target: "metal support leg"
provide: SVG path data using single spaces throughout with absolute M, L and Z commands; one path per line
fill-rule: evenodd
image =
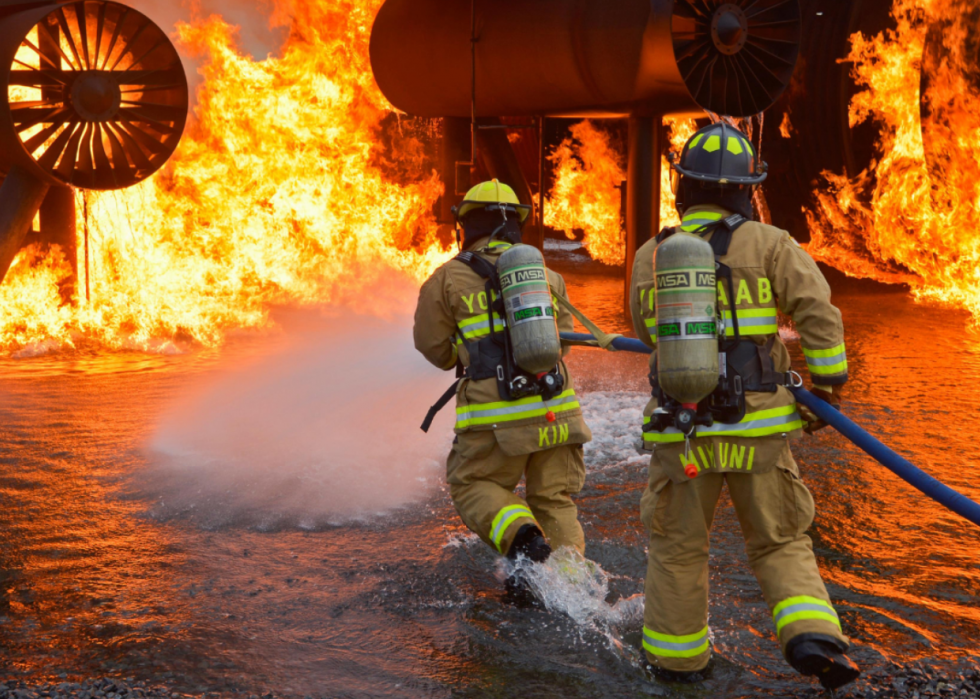
M 629 303 L 632 272 L 637 250 L 652 237 L 659 233 L 660 221 L 661 172 L 660 165 L 662 146 L 662 118 L 633 116 L 629 120 L 629 154 L 626 211 L 626 274 L 624 298 L 624 306 L 627 319 L 630 315 Z
M 52 186 L 40 208 L 40 241 L 47 246 L 58 245 L 71 266 L 72 276 L 61 286 L 61 294 L 64 301 L 69 302 L 74 296 L 78 275 L 76 215 L 74 192 L 69 186 Z
M 440 176 L 445 188 L 445 192 L 440 203 L 438 223 L 443 224 L 452 224 L 454 220 L 451 209 L 459 199 L 460 190 L 464 193 L 469 187 L 469 182 L 457 183 L 457 163 L 470 160 L 470 125 L 468 119 L 448 117 L 443 119 L 440 167 Z
M 32 227 L 33 221 L 49 189 L 49 185 L 33 177 L 19 167 L 13 166 L 0 187 L 0 283 L 6 275 L 14 258 L 22 247 L 25 239 Z

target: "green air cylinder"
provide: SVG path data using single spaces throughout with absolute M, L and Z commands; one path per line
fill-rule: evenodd
M 655 251 L 657 342 L 657 363 L 660 386 L 665 393 L 686 406 L 697 404 L 716 389 L 719 379 L 719 351 L 716 314 L 716 282 L 715 259 L 711 246 L 700 237 L 678 232 L 666 239 Z
M 500 255 L 497 266 L 505 310 L 507 326 L 515 362 L 523 370 L 536 376 L 554 369 L 561 357 L 561 346 L 549 283 L 542 255 L 537 248 L 524 244 L 513 246 Z

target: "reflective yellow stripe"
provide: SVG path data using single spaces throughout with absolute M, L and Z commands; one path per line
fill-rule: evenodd
M 508 528 L 513 522 L 519 519 L 526 518 L 536 521 L 532 512 L 526 505 L 512 505 L 502 508 L 497 514 L 492 522 L 491 527 L 490 537 L 496 547 L 502 555 L 504 552 L 501 547 L 502 539 Z
M 463 338 L 468 340 L 490 334 L 490 314 L 484 313 L 459 322 L 459 327 L 463 334 Z M 494 331 L 498 331 L 506 328 L 506 323 L 499 315 L 493 312 Z
M 828 376 L 847 373 L 848 365 L 847 365 L 845 345 L 843 343 L 832 348 L 819 350 L 803 349 L 810 373 L 814 375 Z
M 808 363 L 808 367 L 811 374 L 824 376 L 829 375 L 834 375 L 846 373 L 848 369 L 848 365 L 846 361 L 844 361 L 837 364 L 826 366 L 815 366 Z
M 698 145 L 703 137 L 703 134 L 697 134 L 691 142 L 690 145 L 689 150 L 694 150 Z
M 804 355 L 809 358 L 824 358 L 835 357 L 845 353 L 846 348 L 844 342 L 839 345 L 832 348 L 821 350 L 814 350 L 803 348 Z
M 452 349 L 452 358 L 448 365 L 442 368 L 446 370 L 453 368 L 457 364 L 458 360 L 458 346 L 454 344 L 451 349 Z
M 777 315 L 776 308 L 765 308 L 761 309 L 737 309 L 737 317 L 739 324 L 739 334 L 743 336 L 776 334 L 778 332 Z M 735 333 L 731 310 L 723 312 L 726 322 L 726 336 L 733 337 Z
M 760 309 L 737 309 L 737 315 L 740 320 L 744 318 L 775 317 L 777 316 L 777 310 L 774 308 L 762 308 Z M 732 315 L 730 310 L 724 311 L 726 319 L 731 319 Z
M 648 330 L 650 338 L 653 344 L 657 344 L 657 322 L 656 318 L 649 318 L 645 320 L 645 324 Z
M 721 436 L 756 437 L 785 433 L 802 428 L 803 423 L 793 404 L 773 409 L 747 413 L 743 420 L 735 424 L 716 423 L 710 427 L 697 427 L 697 437 Z M 684 435 L 674 427 L 669 427 L 663 432 L 644 432 L 644 441 L 658 443 L 675 443 L 684 441 Z M 644 417 L 644 425 L 651 423 L 650 417 Z
M 726 146 L 728 151 L 733 154 L 739 155 L 744 153 L 742 142 L 738 137 L 728 137 Z
M 708 138 L 703 146 L 705 151 L 709 152 L 715 152 L 721 149 L 721 141 L 719 136 L 713 135 Z
M 707 651 L 709 646 L 709 631 L 707 626 L 702 630 L 694 634 L 677 636 L 655 632 L 644 625 L 643 630 L 643 648 L 651 654 L 663 657 L 686 658 L 695 657 Z
M 773 610 L 773 619 L 776 626 L 777 634 L 787 625 L 796 621 L 805 620 L 818 620 L 830 622 L 840 629 L 839 617 L 831 604 L 821 599 L 808 596 L 796 596 L 780 602 Z
M 467 406 L 457 408 L 457 413 L 461 413 L 474 410 L 491 410 L 524 405 L 531 405 L 543 402 L 541 396 L 531 396 L 513 401 L 500 401 L 491 403 L 477 404 L 471 404 Z M 574 389 L 569 389 L 550 401 L 555 402 L 562 399 L 575 396 Z
M 708 224 L 716 222 L 723 218 L 723 214 L 706 211 L 687 214 L 683 219 L 681 228 L 685 232 L 693 232 L 702 227 Z
M 491 241 L 488 246 L 488 248 L 493 249 L 498 248 L 502 248 L 506 249 L 512 247 L 512 244 L 504 241 Z
M 476 425 L 494 424 L 545 416 L 550 411 L 557 414 L 574 410 L 580 408 L 575 391 L 570 389 L 546 403 L 540 396 L 533 396 L 515 401 L 504 401 L 482 404 L 471 404 L 457 408 L 456 429 L 464 429 Z

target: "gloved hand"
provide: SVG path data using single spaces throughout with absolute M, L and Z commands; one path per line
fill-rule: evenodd
M 813 385 L 810 391 L 815 396 L 828 403 L 839 410 L 841 402 L 842 385 L 836 386 L 829 386 Z M 803 418 L 809 424 L 803 429 L 806 433 L 811 435 L 823 428 L 827 427 L 827 423 L 822 420 L 811 410 L 805 405 L 798 403 L 797 410 Z

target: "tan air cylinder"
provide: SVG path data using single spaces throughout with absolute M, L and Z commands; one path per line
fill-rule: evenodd
M 550 288 L 542 254 L 535 248 L 529 245 L 515 245 L 507 250 L 499 257 L 497 264 L 506 316 L 506 321 L 515 361 L 521 369 L 536 376 L 554 369 L 561 357 L 561 346 Z
M 655 250 L 657 341 L 657 355 L 659 382 L 662 389 L 667 395 L 686 405 L 696 404 L 712 393 L 719 383 L 719 367 L 716 310 L 716 276 L 713 249 L 702 238 L 679 232 L 666 239 Z

